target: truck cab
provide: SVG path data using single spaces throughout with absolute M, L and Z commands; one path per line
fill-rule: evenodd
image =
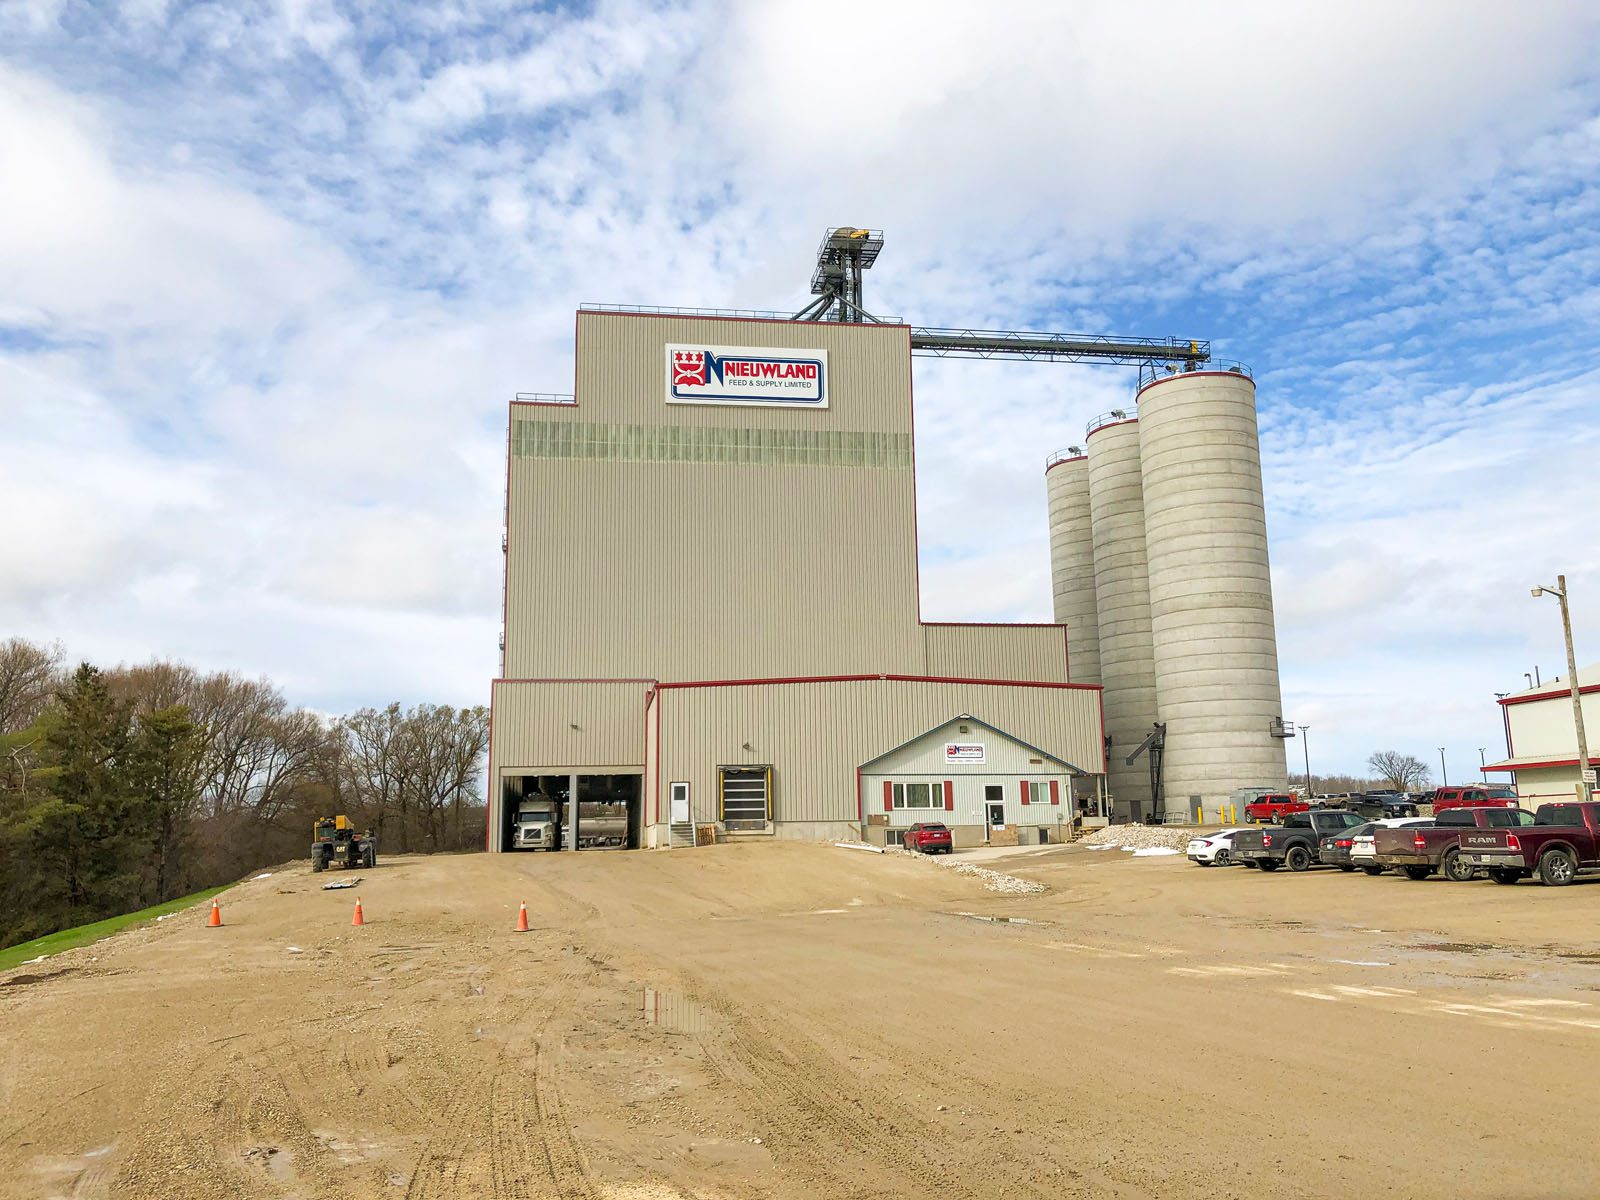
M 558 828 L 555 802 L 545 797 L 524 799 L 517 811 L 513 828 L 512 849 L 552 850 L 557 848 Z

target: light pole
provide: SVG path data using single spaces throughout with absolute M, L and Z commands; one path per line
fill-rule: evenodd
M 1503 702 L 1500 706 L 1502 710 L 1506 755 L 1508 759 L 1512 756 L 1511 741 L 1509 729 L 1509 712 Z M 1502 693 L 1496 692 L 1497 701 L 1503 701 L 1510 693 Z
M 1568 667 L 1570 692 L 1573 709 L 1578 752 L 1580 785 L 1586 797 L 1591 793 L 1583 774 L 1591 765 L 1588 753 L 1581 703 L 1581 696 L 1574 651 L 1566 581 L 1564 575 L 1558 575 L 1556 587 L 1538 586 L 1533 588 L 1531 594 L 1536 598 L 1545 594 L 1554 594 L 1559 601 Z
M 1448 779 L 1447 770 L 1445 762 L 1445 748 L 1441 746 L 1439 749 L 1441 760 L 1441 764 L 1442 786 L 1448 786 Z
M 1313 793 L 1312 780 L 1309 764 L 1309 750 L 1306 736 L 1309 726 L 1299 724 L 1298 728 L 1302 736 L 1302 744 L 1305 757 L 1306 791 L 1306 800 L 1309 801 Z
M 1486 780 L 1486 766 L 1485 753 L 1486 747 L 1478 748 L 1480 756 L 1480 777 Z

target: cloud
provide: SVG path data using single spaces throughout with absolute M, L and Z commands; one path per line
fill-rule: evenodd
M 926 323 L 1203 337 L 1256 368 L 1288 713 L 1316 725 L 1314 754 L 1353 768 L 1391 729 L 1475 747 L 1499 727 L 1480 697 L 1555 657 L 1551 615 L 1526 600 L 1524 575 L 1569 568 L 1581 629 L 1600 618 L 1600 584 L 1579 561 L 1597 410 L 1589 352 L 1600 301 L 1600 119 L 1593 6 L 1382 6 L 1080 4 L 893 5 L 600 2 L 577 13 L 488 0 L 398 8 L 291 0 L 72 6 L 36 1 L 0 7 L 0 172 L 0 496 L 30 520 L 14 541 L 22 562 L 0 582 L 0 624 L 112 661 L 163 653 L 274 676 L 321 709 L 396 698 L 476 702 L 494 665 L 506 401 L 514 390 L 570 390 L 572 310 L 579 300 L 785 308 L 802 306 L 817 234 L 846 217 L 889 229 L 889 247 L 868 282 L 868 307 Z M 1132 399 L 1129 371 L 918 359 L 915 404 L 924 615 L 932 619 L 1042 619 L 1050 614 L 1042 456 L 1080 439 L 1086 420 Z

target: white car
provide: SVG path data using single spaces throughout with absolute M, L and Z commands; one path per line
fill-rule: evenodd
M 1233 851 L 1233 837 L 1244 830 L 1240 828 L 1229 828 L 1194 838 L 1188 844 L 1186 853 L 1190 860 L 1202 866 L 1226 865 L 1234 865 Z
M 1350 862 L 1370 876 L 1381 875 L 1385 870 L 1375 862 L 1375 830 L 1379 828 L 1398 828 L 1414 826 L 1428 826 L 1434 824 L 1431 818 L 1389 818 L 1373 821 L 1354 831 L 1350 853 Z

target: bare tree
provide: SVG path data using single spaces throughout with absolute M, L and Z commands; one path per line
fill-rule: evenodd
M 1367 764 L 1379 777 L 1394 789 L 1402 792 L 1418 790 L 1429 782 L 1430 774 L 1428 767 L 1416 757 L 1391 750 L 1375 752 L 1368 757 Z
M 46 647 L 14 637 L 0 643 L 0 734 L 14 733 L 31 725 L 66 680 L 62 668 L 64 653 L 59 643 Z

